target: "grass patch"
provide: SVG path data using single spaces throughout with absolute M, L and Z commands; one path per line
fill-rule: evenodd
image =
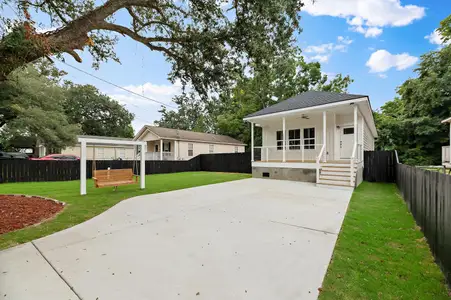
M 323 300 L 330 299 L 449 299 L 444 277 L 434 260 L 424 237 L 399 194 L 395 185 L 363 182 L 354 192 L 334 252 L 332 260 L 325 278 L 319 299 Z
M 101 213 L 122 200 L 139 195 L 157 193 L 193 187 L 242 179 L 251 177 L 247 174 L 204 172 L 184 172 L 180 173 L 149 175 L 146 176 L 146 189 L 142 190 L 139 189 L 139 184 L 135 185 L 120 186 L 115 193 L 112 188 L 94 188 L 94 184 L 92 180 L 87 180 L 87 195 L 83 196 L 79 195 L 80 181 L 41 182 L 0 184 L 0 194 L 22 194 L 44 196 L 65 202 L 67 205 L 63 212 L 58 215 L 53 219 L 36 226 L 29 227 L 16 231 L 0 235 L 0 249 L 2 249 L 33 240 L 70 227 L 85 221 Z

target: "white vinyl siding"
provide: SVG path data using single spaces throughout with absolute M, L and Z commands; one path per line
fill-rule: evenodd
M 374 150 L 374 138 L 372 133 L 366 123 L 365 121 L 364 126 L 364 141 L 363 146 L 364 150 L 368 150 L 370 151 Z

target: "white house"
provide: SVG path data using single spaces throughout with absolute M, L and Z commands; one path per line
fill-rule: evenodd
M 377 133 L 372 111 L 368 96 L 325 92 L 308 91 L 246 116 L 244 120 L 251 123 L 251 139 L 252 171 L 254 177 L 264 177 L 312 182 L 324 184 L 356 187 L 362 180 L 363 168 L 363 150 L 374 150 L 374 143 Z M 262 131 L 262 146 L 254 146 L 254 126 L 261 127 Z
M 445 167 L 450 168 L 451 168 L 451 160 L 450 162 L 451 154 L 451 116 L 450 118 L 443 120 L 442 123 L 449 123 L 450 125 L 450 145 L 448 146 L 443 146 L 442 149 L 442 163 Z
M 147 147 L 146 160 L 188 160 L 200 154 L 209 153 L 240 153 L 245 151 L 245 144 L 229 136 L 190 131 L 145 125 L 135 136 L 134 140 L 147 142 Z

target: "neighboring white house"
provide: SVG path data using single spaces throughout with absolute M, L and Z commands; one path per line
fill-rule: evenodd
M 451 168 L 451 159 L 450 161 L 451 155 L 451 116 L 450 118 L 443 120 L 442 123 L 449 123 L 450 125 L 450 145 L 448 146 L 443 146 L 442 149 L 442 163 L 445 167 L 450 168 Z
M 309 91 L 258 111 L 245 117 L 244 120 L 251 123 L 251 139 L 252 171 L 254 177 L 265 177 L 313 182 L 321 184 L 348 186 L 356 186 L 362 181 L 363 171 L 363 156 L 364 150 L 374 150 L 374 144 L 377 133 L 371 107 L 368 96 L 325 92 Z M 262 128 L 262 146 L 254 146 L 254 125 Z
M 134 146 L 127 145 L 103 144 L 99 145 L 87 144 L 87 160 L 91 160 L 95 157 L 96 160 L 112 160 L 117 159 L 128 160 L 132 160 L 136 159 L 135 154 Z M 61 152 L 61 154 L 70 154 L 78 156 L 81 156 L 81 146 L 79 142 L 73 146 L 65 148 Z M 77 142 L 79 138 L 90 138 L 110 140 L 123 141 L 131 141 L 134 139 L 128 138 L 124 138 L 108 137 L 100 136 L 79 135 L 77 138 Z
M 135 135 L 134 140 L 143 141 L 147 141 L 147 147 L 146 160 L 188 160 L 200 154 L 211 153 L 240 153 L 245 151 L 245 144 L 228 136 L 175 129 L 146 125 Z

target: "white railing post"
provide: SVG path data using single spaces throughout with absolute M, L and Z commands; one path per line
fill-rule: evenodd
M 270 161 L 269 160 L 269 154 L 268 153 L 269 149 L 270 148 L 266 147 L 266 162 Z
M 304 162 L 304 145 L 302 141 L 301 142 L 301 148 L 302 158 L 302 162 Z
M 140 170 L 140 188 L 143 189 L 145 188 L 145 154 L 147 150 L 147 145 L 144 141 L 142 145 L 141 143 L 141 151 Z
M 326 132 L 327 131 L 326 124 L 327 126 L 326 121 L 326 111 L 323 111 L 323 146 L 326 147 L 326 137 L 327 139 Z M 323 162 L 326 162 L 327 159 L 327 155 L 325 155 L 323 159 Z
M 251 162 L 254 162 L 254 124 L 255 123 L 251 122 Z
M 286 120 L 284 116 L 283 119 L 283 129 L 282 133 L 283 143 L 283 162 L 286 162 L 286 131 L 285 133 L 286 129 Z

